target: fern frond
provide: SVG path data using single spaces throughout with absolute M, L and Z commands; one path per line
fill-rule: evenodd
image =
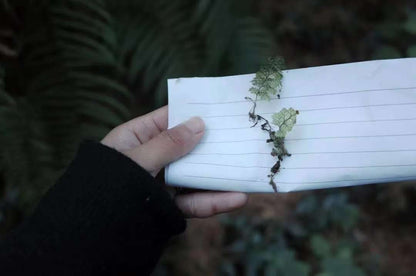
M 158 105 L 165 103 L 167 94 L 166 79 L 174 77 L 193 76 L 209 76 L 247 73 L 254 71 L 272 52 L 275 47 L 274 41 L 268 30 L 260 24 L 258 20 L 233 12 L 233 4 L 247 5 L 246 1 L 193 1 L 189 0 L 169 1 L 164 0 L 142 1 L 126 1 L 108 1 L 110 8 L 114 13 L 117 28 L 119 51 L 129 88 L 141 99 L 145 96 L 152 97 L 152 102 Z
M 0 107 L 5 106 L 9 106 L 15 104 L 15 102 L 13 98 L 9 95 L 7 94 L 5 90 L 4 77 L 5 77 L 4 68 L 0 66 Z
M 282 85 L 282 80 L 283 76 L 282 72 L 283 64 L 283 60 L 280 58 L 270 58 L 266 65 L 262 66 L 260 70 L 256 74 L 252 82 L 253 86 L 250 88 L 250 92 L 258 97 L 258 98 L 263 99 L 270 100 L 271 96 L 279 93 L 281 89 Z
M 30 188 L 32 178 L 44 188 L 53 183 L 54 178 L 70 161 L 81 139 L 88 138 L 99 139 L 113 127 L 131 118 L 133 108 L 142 111 L 144 104 L 149 108 L 166 103 L 167 87 L 166 78 L 185 76 L 207 76 L 246 73 L 255 69 L 274 48 L 274 42 L 259 22 L 247 15 L 236 12 L 233 5 L 247 5 L 246 1 L 143 0 L 139 1 L 125 0 L 116 1 L 98 0 L 46 0 L 30 1 L 16 0 L 7 2 L 20 8 L 23 20 L 17 39 L 20 46 L 19 66 L 7 66 L 10 92 L 5 92 L 4 85 L 0 82 L 0 143 L 8 148 L 0 148 L 2 166 L 0 172 L 5 175 L 8 188 L 20 190 L 23 184 L 28 186 L 21 198 L 37 197 L 37 188 Z M 133 102 L 140 102 L 143 106 L 133 107 Z M 24 165 L 16 167 L 17 162 Z
M 15 189 L 21 192 L 18 196 L 20 202 L 34 202 L 47 187 L 53 183 L 56 176 L 70 161 L 81 139 L 88 138 L 100 139 L 113 127 L 131 118 L 130 105 L 133 97 L 123 84 L 119 63 L 115 50 L 115 38 L 113 22 L 104 2 L 99 0 L 87 1 L 72 0 L 70 1 L 51 1 L 43 6 L 33 10 L 28 9 L 30 22 L 26 22 L 21 35 L 22 53 L 20 59 L 23 66 L 14 71 L 23 85 L 18 102 L 0 87 L 0 143 L 5 146 L 0 149 L 1 171 L 5 176 L 7 189 Z
M 0 152 L 0 171 L 3 175 L 5 181 L 3 189 L 6 194 L 12 192 L 18 196 L 21 206 L 28 207 L 32 206 L 34 197 L 38 198 L 45 190 L 48 187 L 46 177 L 50 175 L 51 160 L 50 148 L 46 145 L 43 135 L 43 127 L 36 113 L 25 100 L 17 101 L 5 91 L 4 78 L 4 70 L 0 67 L 0 143 L 2 146 Z

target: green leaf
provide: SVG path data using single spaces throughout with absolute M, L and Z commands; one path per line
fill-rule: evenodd
M 410 57 L 416 57 L 416 45 L 414 45 L 410 46 L 407 50 L 407 56 Z
M 129 119 L 131 116 L 129 108 L 116 99 L 114 96 L 107 95 L 102 93 L 101 94 L 97 93 L 92 93 L 91 91 L 81 90 L 78 94 L 80 100 L 88 100 L 94 103 L 99 103 L 105 105 L 109 108 L 113 109 L 119 113 L 122 117 L 125 120 Z
M 387 20 L 385 22 L 378 24 L 375 28 L 375 29 L 380 36 L 385 39 L 390 41 L 391 40 L 397 39 L 398 34 L 399 34 L 403 27 L 401 23 L 396 21 L 391 20 Z
M 249 91 L 261 99 L 270 100 L 271 96 L 275 95 L 280 91 L 282 84 L 281 84 L 283 76 L 282 72 L 283 64 L 284 64 L 283 59 L 279 58 L 270 58 L 267 64 L 262 67 L 256 74 L 255 78 L 251 82 L 253 85 Z
M 350 275 L 359 276 L 365 276 L 365 274 L 363 270 L 355 265 L 352 261 L 348 259 L 336 258 L 331 257 L 326 259 L 322 262 L 322 267 L 324 275 L 333 276 L 352 276 Z
M 352 259 L 353 257 L 353 251 L 351 247 L 344 247 L 346 246 L 339 248 L 337 252 L 337 257 L 341 259 Z
M 6 106 L 15 104 L 15 99 L 14 101 L 13 97 L 6 93 L 5 88 L 4 80 L 5 74 L 5 70 L 0 65 L 0 108 L 2 105 L 6 105 Z
M 97 104 L 85 103 L 84 103 L 82 108 L 79 111 L 80 114 L 108 125 L 109 126 L 114 127 L 122 123 L 123 121 L 121 117 L 110 109 Z
M 416 35 L 416 13 L 410 13 L 406 22 L 404 25 L 404 29 L 411 34 L 412 34 Z
M 385 59 L 398 58 L 402 57 L 401 53 L 395 48 L 391 46 L 386 45 L 377 49 L 375 53 L 372 55 L 372 59 Z
M 76 36 L 71 32 L 63 30 L 59 30 L 56 34 L 58 38 L 66 43 L 70 43 L 74 46 L 85 46 L 99 54 L 101 57 L 101 59 L 108 60 L 113 64 L 116 62 L 114 56 L 114 54 L 109 50 L 110 49 L 98 41 L 94 39 L 92 39 L 85 35 L 83 36 Z
M 317 235 L 313 235 L 310 241 L 310 246 L 314 254 L 318 257 L 323 258 L 329 256 L 331 253 L 331 246 L 325 238 L 320 235 L 316 234 Z
M 285 249 L 287 250 L 282 250 L 274 254 L 273 262 L 269 266 L 269 268 L 266 268 L 266 273 L 265 275 L 272 275 L 293 276 L 305 276 L 309 275 L 310 268 L 309 265 L 303 262 L 296 259 L 295 252 L 289 249 Z M 272 273 L 267 274 L 267 273 L 267 269 Z M 272 272 L 277 272 L 273 274 Z
M 113 79 L 98 74 L 86 72 L 78 73 L 73 72 L 71 75 L 81 87 L 90 88 L 94 87 L 101 86 L 106 89 L 113 90 L 115 94 L 119 94 L 126 97 L 127 99 L 131 99 L 131 94 L 124 85 Z
M 316 212 L 317 212 L 319 207 L 319 203 L 317 198 L 316 196 L 312 194 L 305 197 L 297 204 L 296 210 L 296 214 L 299 215 L 303 216 L 307 215 L 311 216 Z
M 294 108 L 288 108 L 290 109 L 283 108 L 281 111 L 272 115 L 272 120 L 273 124 L 278 126 L 279 128 L 278 132 L 276 134 L 277 137 L 284 137 L 288 134 L 287 133 L 291 131 L 296 122 L 296 117 L 298 113 L 298 111 L 293 109 Z

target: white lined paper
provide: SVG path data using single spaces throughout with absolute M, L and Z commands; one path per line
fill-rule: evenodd
M 282 162 L 280 173 L 274 178 L 280 192 L 299 190 L 410 180 L 416 179 L 416 58 L 354 63 L 284 71 L 283 86 L 281 98 L 270 101 L 259 101 L 256 112 L 267 118 L 284 107 L 292 107 L 300 111 L 296 125 L 286 138 L 286 145 L 291 155 Z M 268 174 L 276 159 L 270 155 L 271 145 L 266 143 L 267 134 L 258 127 L 252 128 L 247 116 L 252 104 L 245 100 L 254 74 L 215 78 L 185 78 L 169 80 L 169 128 L 193 116 L 202 116 L 206 125 L 206 132 L 201 142 L 191 153 L 170 165 L 166 170 L 166 182 L 171 185 L 204 189 L 255 192 L 273 192 L 272 187 L 268 183 Z

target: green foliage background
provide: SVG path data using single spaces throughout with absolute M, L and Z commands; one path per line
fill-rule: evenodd
M 100 139 L 115 125 L 167 103 L 166 79 L 172 77 L 199 76 L 215 76 L 256 72 L 268 56 L 282 55 L 290 68 L 374 59 L 416 56 L 416 6 L 412 1 L 394 0 L 333 1 L 213 0 L 122 0 L 118 1 L 102 0 L 0 0 L 0 238 L 16 226 L 30 211 L 47 188 L 55 182 L 73 156 L 80 141 L 84 139 Z M 383 274 L 380 262 L 363 247 L 355 232 L 363 223 L 362 217 L 369 219 L 368 209 L 384 208 L 384 212 L 396 220 L 400 216 L 401 225 L 411 225 L 407 218 L 416 216 L 413 206 L 416 198 L 414 186 L 377 186 L 324 192 L 304 193 L 287 221 L 278 221 L 243 215 L 223 217 L 224 238 L 222 255 L 218 273 L 222 275 L 342 275 Z M 161 275 L 176 265 L 163 260 L 156 273 Z
M 244 10 L 245 3 L 229 1 L 114 1 L 94 0 L 46 1 L 2 1 L 3 14 L 9 15 L 11 23 L 8 30 L 13 32 L 11 47 L 16 51 L 17 57 L 2 61 L 0 116 L 1 165 L 0 170 L 4 204 L 12 204 L 27 210 L 53 182 L 74 154 L 80 139 L 100 139 L 113 127 L 139 114 L 167 103 L 166 79 L 170 77 L 235 74 L 255 71 L 267 56 L 272 55 L 275 47 L 271 34 L 259 21 Z

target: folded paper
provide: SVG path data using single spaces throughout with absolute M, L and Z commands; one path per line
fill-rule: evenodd
M 295 126 L 286 138 L 286 146 L 292 156 L 284 159 L 275 180 L 279 192 L 412 180 L 416 180 L 416 58 L 383 60 L 288 70 L 283 72 L 283 85 L 280 99 L 274 98 L 270 101 L 258 101 L 256 112 L 270 120 L 273 113 L 292 107 L 300 112 Z M 252 128 L 247 115 L 252 104 L 243 98 L 250 95 L 249 91 L 254 74 L 227 77 L 181 78 L 168 80 L 169 100 L 169 128 L 195 116 L 200 116 L 207 126 L 203 139 L 192 152 L 166 168 L 166 181 L 169 185 L 201 189 L 252 192 L 273 192 L 267 176 L 276 159 L 270 155 L 272 145 L 267 143 L 268 134 L 257 127 Z

